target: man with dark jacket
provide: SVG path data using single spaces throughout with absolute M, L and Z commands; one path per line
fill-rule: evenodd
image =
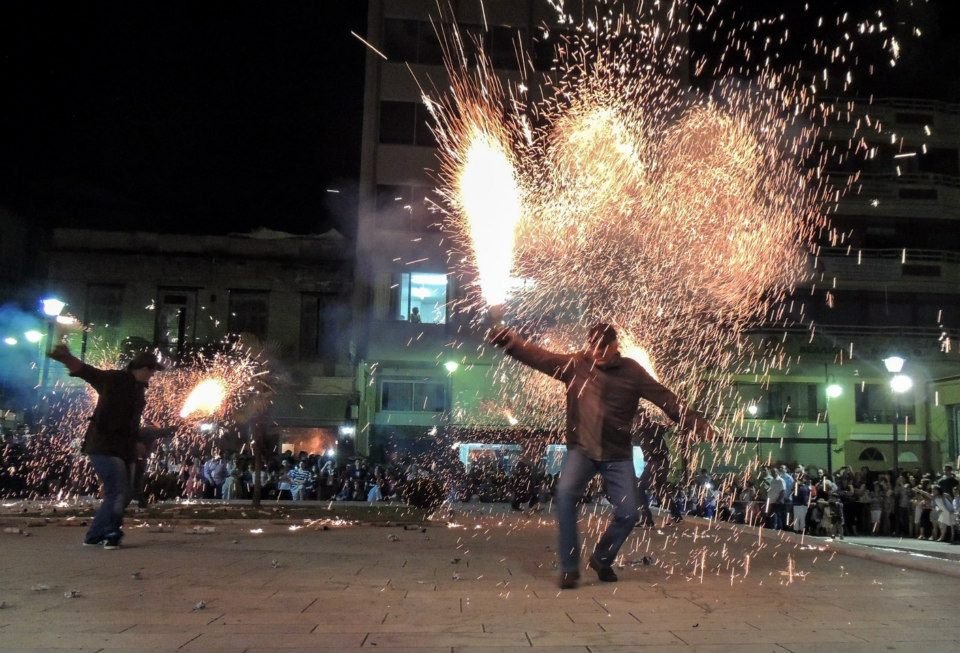
M 576 523 L 577 503 L 589 481 L 599 472 L 605 482 L 608 499 L 614 505 L 614 518 L 598 542 L 588 562 L 603 582 L 615 582 L 617 577 L 612 568 L 616 555 L 637 521 L 637 485 L 632 458 L 632 427 L 642 398 L 651 401 L 682 427 L 692 430 L 704 438 L 713 438 L 712 429 L 701 415 L 682 404 L 674 394 L 659 383 L 636 361 L 620 356 L 616 331 L 611 325 L 600 323 L 590 328 L 587 344 L 583 351 L 567 354 L 549 352 L 525 340 L 508 328 L 490 334 L 490 342 L 524 364 L 559 380 L 566 385 L 566 425 L 567 455 L 556 491 L 561 569 L 560 588 L 575 588 L 579 579 L 579 542 Z
M 72 355 L 66 345 L 59 344 L 49 353 L 49 357 L 64 364 L 71 375 L 83 379 L 96 390 L 98 397 L 85 437 L 82 450 L 88 457 L 102 485 L 103 500 L 86 534 L 84 546 L 102 545 L 107 549 L 118 549 L 123 536 L 122 525 L 124 510 L 131 499 L 141 418 L 145 405 L 145 392 L 150 379 L 156 371 L 164 369 L 153 353 L 140 353 L 132 359 L 125 370 L 103 370 L 87 365 Z

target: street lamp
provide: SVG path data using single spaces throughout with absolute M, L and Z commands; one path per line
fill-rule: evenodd
M 32 329 L 25 332 L 24 336 L 27 341 L 33 344 L 38 344 L 43 337 L 42 332 Z
M 829 400 L 839 398 L 842 394 L 843 390 L 842 386 L 836 383 L 831 383 L 826 386 L 825 392 L 826 396 L 826 407 L 824 413 L 824 418 L 827 434 L 826 433 L 827 445 L 826 453 L 827 457 L 827 473 L 832 476 L 832 442 L 829 409 Z
M 60 315 L 66 305 L 61 299 L 51 297 L 41 300 L 41 304 L 45 315 L 49 317 L 54 318 Z
M 895 476 L 899 469 L 899 440 L 897 431 L 900 414 L 900 395 L 910 390 L 913 386 L 913 380 L 908 376 L 901 373 L 905 363 L 905 359 L 899 356 L 891 356 L 883 360 L 886 369 L 892 375 L 889 384 L 895 399 L 895 411 L 893 421 L 893 467 Z
M 66 303 L 55 297 L 49 297 L 41 300 L 42 309 L 44 314 L 48 317 L 47 334 L 47 347 L 52 350 L 56 343 L 53 342 L 54 334 L 54 322 L 60 315 L 66 306 Z M 40 387 L 44 390 L 47 385 L 49 374 L 49 356 L 43 356 Z

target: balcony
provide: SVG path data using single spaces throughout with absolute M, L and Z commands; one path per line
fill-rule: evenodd
M 861 174 L 853 185 L 852 192 L 842 199 L 836 213 L 843 215 L 890 217 L 950 218 L 960 220 L 960 177 L 930 173 L 878 174 Z M 841 187 L 845 184 L 848 173 L 840 172 L 828 172 L 835 186 Z
M 932 292 L 955 293 L 960 286 L 960 253 L 934 250 L 876 249 L 822 248 L 819 257 L 810 259 L 811 272 L 816 272 L 820 278 L 830 281 L 835 278 L 839 287 L 872 289 L 889 289 L 918 290 Z

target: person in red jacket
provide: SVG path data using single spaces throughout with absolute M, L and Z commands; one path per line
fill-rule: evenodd
M 617 578 L 612 566 L 618 552 L 638 520 L 637 503 L 637 485 L 632 458 L 632 427 L 642 398 L 652 402 L 682 427 L 693 431 L 702 437 L 712 439 L 713 431 L 703 416 L 685 406 L 673 393 L 658 382 L 636 361 L 620 355 L 616 330 L 610 324 L 600 323 L 590 328 L 585 348 L 581 351 L 565 354 L 550 352 L 524 339 L 510 329 L 491 330 L 489 341 L 523 364 L 553 377 L 566 385 L 566 430 L 567 454 L 556 491 L 559 549 L 562 571 L 559 585 L 563 589 L 575 588 L 579 580 L 579 541 L 576 523 L 577 503 L 593 476 L 600 473 L 605 483 L 608 499 L 614 507 L 614 517 L 594 548 L 588 564 L 603 582 L 615 582 Z
M 98 399 L 84 438 L 82 450 L 88 457 L 101 483 L 103 500 L 87 532 L 83 545 L 88 546 L 102 546 L 107 549 L 118 549 L 123 536 L 122 525 L 124 511 L 131 498 L 142 414 L 146 405 L 145 392 L 153 373 L 165 369 L 154 354 L 145 352 L 137 355 L 130 361 L 125 370 L 102 370 L 84 363 L 72 355 L 66 345 L 60 343 L 47 355 L 65 365 L 71 375 L 83 379 L 97 391 Z

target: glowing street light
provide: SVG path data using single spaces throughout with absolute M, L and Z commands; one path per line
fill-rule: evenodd
M 37 330 L 32 329 L 25 332 L 24 336 L 27 341 L 33 344 L 38 344 L 43 337 L 43 333 Z
M 913 386 L 913 382 L 910 376 L 902 374 L 896 374 L 890 381 L 890 387 L 893 392 L 897 394 L 902 394 L 910 390 Z
M 838 384 L 834 383 L 826 386 L 826 396 L 831 399 L 837 398 L 841 396 L 843 392 L 843 388 Z
M 448 361 L 444 363 L 444 367 L 448 372 L 452 374 L 452 373 L 456 372 L 460 365 L 455 361 Z
M 9 336 L 4 338 L 4 343 L 10 346 L 14 346 L 18 344 L 18 340 L 11 336 Z
M 900 395 L 909 391 L 913 386 L 913 380 L 908 376 L 901 373 L 906 362 L 904 358 L 894 355 L 883 360 L 886 370 L 893 375 L 889 382 L 890 388 L 894 395 L 896 408 L 893 420 L 893 466 L 894 474 L 899 468 L 899 448 L 898 425 L 901 410 Z
M 892 374 L 900 374 L 906 361 L 902 357 L 894 355 L 884 359 L 883 362 L 887 371 Z
M 46 298 L 41 301 L 44 314 L 52 318 L 60 315 L 66 305 L 66 303 L 59 299 L 55 298 Z
M 751 404 L 747 406 L 747 411 L 751 417 L 755 417 L 758 413 L 758 408 L 756 404 Z

